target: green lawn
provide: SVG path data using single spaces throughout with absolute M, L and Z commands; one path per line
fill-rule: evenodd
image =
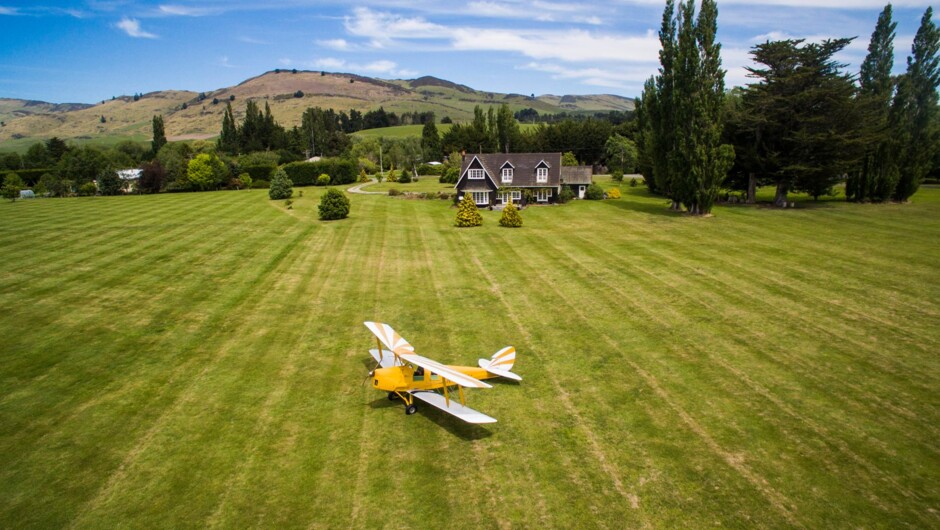
M 443 184 L 439 182 L 439 176 L 420 176 L 418 182 L 403 183 L 393 182 L 394 183 L 386 182 L 368 184 L 363 187 L 363 191 L 367 191 L 374 192 L 379 191 L 386 192 L 390 189 L 394 188 L 404 192 L 434 192 L 443 191 L 451 194 L 455 192 L 454 184 Z
M 353 194 L 350 219 L 322 224 L 314 219 L 321 188 L 308 188 L 290 211 L 256 191 L 3 202 L 0 211 L 0 527 L 478 528 L 930 527 L 940 524 L 940 189 L 923 189 L 910 205 L 807 204 L 784 211 L 763 207 L 719 207 L 711 219 L 690 218 L 667 211 L 663 200 L 624 185 L 623 200 L 526 208 L 521 230 L 498 228 L 498 212 L 483 211 L 483 228 L 455 229 L 450 203 Z M 388 321 L 423 354 L 448 363 L 472 363 L 508 344 L 516 345 L 522 384 L 496 383 L 494 389 L 468 391 L 469 405 L 500 420 L 484 428 L 461 423 L 426 406 L 414 417 L 363 384 L 374 342 L 362 321 Z

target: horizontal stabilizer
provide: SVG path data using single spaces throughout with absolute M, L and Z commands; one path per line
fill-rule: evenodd
M 490 361 L 483 359 L 479 360 L 480 367 L 485 369 L 488 373 L 513 380 L 518 381 L 522 380 L 521 376 L 507 370 L 502 370 L 497 368 L 493 368 L 486 365 Z
M 422 401 L 469 423 L 478 424 L 495 423 L 497 420 L 480 412 L 465 406 L 456 401 L 452 400 L 448 403 L 444 396 L 435 392 L 425 391 L 411 392 L 412 396 Z
M 394 366 L 395 360 L 394 353 L 388 350 L 383 349 L 380 356 L 379 350 L 375 348 L 369 350 L 369 352 L 375 361 L 379 364 L 381 368 L 386 368 Z

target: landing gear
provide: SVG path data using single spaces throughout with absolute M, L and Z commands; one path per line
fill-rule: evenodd
M 411 405 L 406 406 L 405 411 L 405 415 L 410 415 L 414 414 L 417 410 L 417 406 L 413 404 Z
M 389 392 L 388 394 L 388 398 L 390 401 L 394 401 L 400 398 L 399 397 L 395 392 Z

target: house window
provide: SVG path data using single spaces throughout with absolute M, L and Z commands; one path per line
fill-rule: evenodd
M 536 189 L 536 201 L 539 202 L 548 202 L 548 201 L 552 194 L 551 192 L 551 188 L 547 188 L 543 189 Z
M 537 168 L 537 183 L 546 183 L 548 179 L 548 168 L 541 167 L 543 168 Z
M 471 192 L 474 202 L 478 205 L 489 205 L 489 192 L 484 191 L 480 192 L 479 191 Z
M 499 204 L 508 204 L 511 199 L 513 202 L 517 203 L 521 201 L 521 191 L 515 190 L 517 191 L 511 191 L 503 192 L 499 193 L 498 198 Z
M 511 183 L 513 176 L 513 169 L 508 167 L 502 169 L 501 179 L 503 183 Z
M 483 179 L 484 177 L 484 170 L 482 169 L 470 169 L 468 175 L 469 179 Z

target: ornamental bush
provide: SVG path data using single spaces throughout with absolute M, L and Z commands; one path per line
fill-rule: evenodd
M 324 173 L 318 176 L 316 184 L 319 186 L 324 186 L 329 185 L 331 180 L 330 176 Z
M 518 209 L 515 205 L 510 202 L 503 210 L 499 223 L 502 227 L 522 227 L 522 219 Z
M 604 197 L 604 190 L 598 185 L 593 183 L 588 186 L 584 198 L 588 200 L 602 200 Z
M 2 196 L 14 202 L 20 196 L 20 192 L 26 185 L 16 172 L 11 172 L 6 175 L 3 182 L 2 191 Z
M 613 187 L 608 190 L 607 194 L 607 198 L 610 199 L 620 199 L 621 197 L 621 193 L 619 188 Z
M 570 186 L 563 186 L 558 198 L 556 202 L 563 204 L 569 202 L 576 196 Z
M 293 193 L 291 181 L 283 169 L 276 170 L 276 172 L 270 184 L 269 193 L 270 199 L 274 200 L 289 199 Z
M 459 204 L 455 225 L 458 227 L 472 227 L 482 225 L 482 217 L 470 193 L 465 193 L 463 199 Z
M 350 201 L 343 192 L 334 188 L 330 188 L 322 197 L 318 208 L 320 220 L 334 220 L 346 218 L 350 210 Z

